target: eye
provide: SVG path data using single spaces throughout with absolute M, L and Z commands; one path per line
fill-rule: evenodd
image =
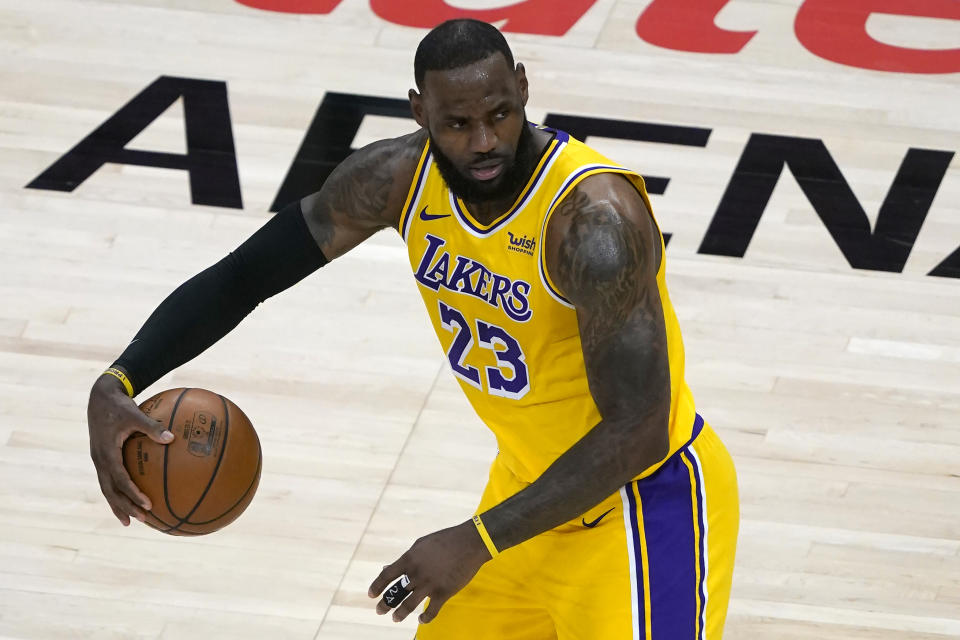
M 457 120 L 452 120 L 448 122 L 448 126 L 453 129 L 458 130 L 463 129 L 466 125 L 466 121 L 462 119 L 455 119 Z
M 498 120 L 502 120 L 506 119 L 509 115 L 509 113 L 510 113 L 508 109 L 505 109 L 498 112 L 495 117 Z

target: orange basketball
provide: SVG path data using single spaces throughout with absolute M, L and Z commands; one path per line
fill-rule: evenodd
M 258 486 L 262 459 L 259 439 L 249 419 L 233 402 L 213 392 L 196 388 L 179 388 L 161 392 L 140 405 L 140 409 L 150 417 L 162 422 L 176 437 L 170 445 L 161 445 L 143 434 L 135 434 L 123 444 L 124 465 L 134 482 L 151 499 L 152 509 L 148 514 L 147 524 L 161 532 L 173 535 L 202 535 L 218 530 L 236 519 L 249 504 Z

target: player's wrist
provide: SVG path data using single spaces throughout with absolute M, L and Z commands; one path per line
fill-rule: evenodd
M 98 376 L 93 385 L 92 392 L 99 395 L 108 396 L 120 395 L 124 397 L 131 397 L 126 387 L 120 378 L 115 375 L 107 373 L 105 370 Z
M 111 366 L 104 371 L 101 377 L 112 378 L 116 379 L 121 385 L 126 395 L 133 399 L 135 395 L 133 384 L 125 371 L 117 366 Z
M 479 513 L 466 523 L 475 533 L 475 541 L 479 541 L 479 552 L 485 561 L 493 558 L 499 555 L 499 550 L 488 533 Z

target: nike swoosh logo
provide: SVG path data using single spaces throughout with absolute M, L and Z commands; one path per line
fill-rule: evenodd
M 428 221 L 435 220 L 447 217 L 450 217 L 451 214 L 443 214 L 439 215 L 427 213 L 427 207 L 424 207 L 419 216 L 421 220 Z
M 590 528 L 594 527 L 607 515 L 615 509 L 611 508 L 605 512 L 598 517 L 594 520 L 588 523 L 582 517 L 582 523 L 585 527 Z

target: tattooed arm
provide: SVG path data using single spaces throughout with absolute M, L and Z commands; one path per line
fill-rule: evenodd
M 380 141 L 367 146 L 350 156 L 333 171 L 319 191 L 302 199 L 301 207 L 310 232 L 328 260 L 339 257 L 376 232 L 389 226 L 396 228 L 415 171 L 418 158 L 425 142 L 425 133 L 421 131 L 395 139 Z
M 182 284 L 159 305 L 112 367 L 126 376 L 124 382 L 110 375 L 99 376 L 91 389 L 88 412 L 91 453 L 104 495 L 117 518 L 126 526 L 131 516 L 143 520 L 151 503 L 132 481 L 122 464 L 121 445 L 133 432 L 141 431 L 163 444 L 163 427 L 140 412 L 131 397 L 175 368 L 195 357 L 235 328 L 259 303 L 291 286 L 385 226 L 396 225 L 426 135 L 420 132 L 400 138 L 379 142 L 358 151 L 336 169 L 319 192 L 283 209 L 227 257 Z
M 532 485 L 483 514 L 482 518 L 490 536 L 500 550 L 511 547 L 587 511 L 667 454 L 670 384 L 665 327 L 656 278 L 661 258 L 660 239 L 642 198 L 624 178 L 615 174 L 602 174 L 585 179 L 565 199 L 551 219 L 546 242 L 547 266 L 561 292 L 575 305 L 590 390 L 603 419 L 547 469 Z

